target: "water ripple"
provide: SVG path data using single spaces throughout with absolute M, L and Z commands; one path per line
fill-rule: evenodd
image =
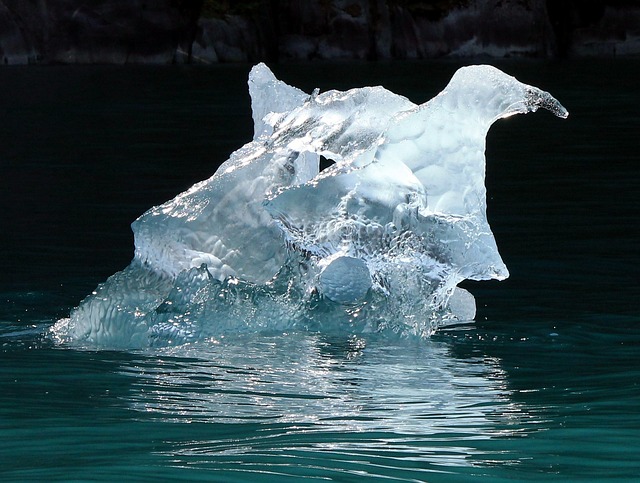
M 275 476 L 321 475 L 325 478 L 349 479 L 365 475 L 412 481 L 421 472 L 448 472 L 453 467 L 478 468 L 482 460 L 509 461 L 509 456 L 489 449 L 478 449 L 479 442 L 513 436 L 536 427 L 530 424 L 533 417 L 512 401 L 505 374 L 498 360 L 481 357 L 462 359 L 452 357 L 449 345 L 435 340 L 401 346 L 378 340 L 351 339 L 338 341 L 308 334 L 290 334 L 285 338 L 266 337 L 229 340 L 222 344 L 199 344 L 179 349 L 168 349 L 162 354 L 144 354 L 122 366 L 121 373 L 134 379 L 125 402 L 145 420 L 149 418 L 166 422 L 190 423 L 193 427 L 210 428 L 202 437 L 187 441 L 170 441 L 163 454 L 178 466 Z

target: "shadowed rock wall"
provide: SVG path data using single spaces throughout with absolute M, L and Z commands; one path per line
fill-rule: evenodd
M 545 4 L 543 0 L 478 0 L 439 2 L 447 5 L 446 9 L 416 9 L 399 2 L 380 0 L 282 0 L 275 2 L 266 2 L 247 16 L 227 15 L 222 18 L 200 19 L 198 36 L 194 45 L 194 53 L 200 61 L 233 60 L 255 61 L 259 59 L 280 60 L 347 59 L 420 59 L 447 56 L 546 56 L 551 54 L 553 32 L 547 16 Z
M 459 56 L 524 57 L 539 57 L 640 55 L 640 2 L 635 0 L 295 0 L 246 1 L 254 7 L 243 10 L 242 15 L 220 14 L 215 18 L 200 18 L 194 54 L 199 62 L 231 61 L 341 59 L 418 59 Z
M 640 55 L 640 2 L 636 0 L 546 0 L 547 8 L 554 34 L 556 45 L 556 54 L 561 57 L 572 56 L 601 56 Z
M 7 64 L 44 62 L 51 63 L 168 63 L 188 59 L 203 1 L 179 0 L 119 0 L 103 1 L 61 0 L 0 0 L 0 62 Z
M 631 0 L 239 0 L 0 0 L 0 64 L 44 63 L 197 63 L 330 59 L 418 59 L 460 56 L 523 57 L 640 55 L 640 2 Z

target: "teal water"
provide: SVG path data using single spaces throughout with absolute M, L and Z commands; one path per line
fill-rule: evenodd
M 249 66 L 217 66 L 209 68 L 21 67 L 0 70 L 0 355 L 0 480 L 5 481 L 224 481 L 533 481 L 634 481 L 640 474 L 640 286 L 637 275 L 640 174 L 638 166 L 639 61 L 562 63 L 508 62 L 497 65 L 523 81 L 551 91 L 572 113 L 565 122 L 543 112 L 501 121 L 492 128 L 487 147 L 489 219 L 512 277 L 505 282 L 464 285 L 475 294 L 479 310 L 475 323 L 446 329 L 427 341 L 399 341 L 313 333 L 278 334 L 231 337 L 218 344 L 203 342 L 188 347 L 142 351 L 79 351 L 57 346 L 42 334 L 100 282 L 129 263 L 133 249 L 129 223 L 142 212 L 209 176 L 220 162 L 252 135 L 246 77 Z M 390 64 L 286 65 L 274 69 L 283 80 L 308 90 L 380 84 L 422 103 L 441 89 L 458 66 L 453 63 Z

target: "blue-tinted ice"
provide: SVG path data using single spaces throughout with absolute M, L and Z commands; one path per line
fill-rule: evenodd
M 308 94 L 277 80 L 264 63 L 253 67 L 249 77 L 255 132 L 253 141 L 240 148 L 209 178 L 164 204 L 150 209 L 132 224 L 135 237 L 135 255 L 130 265 L 103 283 L 51 331 L 58 340 L 82 346 L 101 347 L 138 347 L 184 343 L 239 332 L 304 330 L 393 333 L 402 336 L 428 337 L 442 324 L 473 319 L 476 310 L 473 295 L 456 286 L 463 280 L 505 279 L 508 275 L 486 218 L 485 138 L 490 125 L 500 118 L 544 108 L 563 118 L 569 113 L 548 93 L 524 84 L 491 66 L 472 66 L 459 69 L 443 92 L 420 106 L 379 86 Z M 319 173 L 320 156 L 335 163 Z

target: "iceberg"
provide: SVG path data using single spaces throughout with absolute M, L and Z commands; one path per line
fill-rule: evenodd
M 485 139 L 490 126 L 498 119 L 543 108 L 566 119 L 568 111 L 547 92 L 525 84 L 489 65 L 461 67 L 439 95 L 420 106 L 379 86 L 306 93 L 277 79 L 265 64 L 258 64 L 250 71 L 249 86 L 255 130 L 253 140 L 234 152 L 213 176 L 160 206 L 153 207 L 132 223 L 136 251 L 131 264 L 102 283 L 66 318 L 52 326 L 53 337 L 62 342 L 91 347 L 143 347 L 187 343 L 242 332 L 306 330 L 317 331 L 380 332 L 405 336 L 429 337 L 441 325 L 475 318 L 475 298 L 457 285 L 464 280 L 504 279 L 509 276 L 486 218 Z M 321 161 L 332 163 L 320 171 Z

